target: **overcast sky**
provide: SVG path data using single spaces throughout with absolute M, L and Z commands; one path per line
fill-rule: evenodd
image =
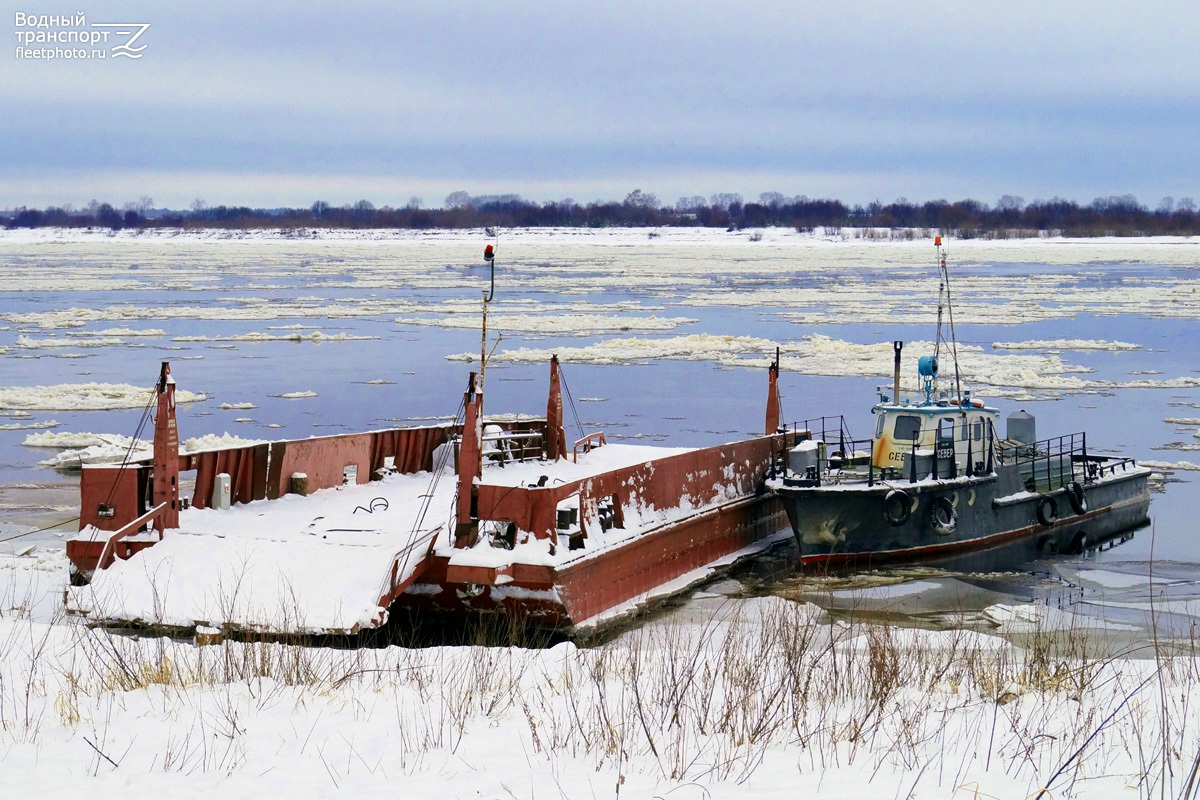
M 1131 193 L 1152 208 L 1165 196 L 1200 198 L 1200 12 L 1194 0 L 1055 2 L 1051 0 L 705 2 L 452 2 L 61 2 L 4 0 L 8 45 L 0 56 L 0 206 L 129 201 L 148 194 L 161 206 L 186 207 L 197 197 L 214 204 L 309 206 L 314 200 L 403 205 L 414 195 L 437 207 L 451 191 L 518 193 L 532 199 L 618 200 L 637 187 L 671 204 L 680 196 L 736 191 L 751 200 L 766 190 L 859 202 L 972 197 L 992 204 L 1003 194 L 1090 202 L 1095 196 Z M 51 15 L 78 11 L 92 23 L 149 23 L 140 57 L 53 61 L 17 57 L 17 14 Z

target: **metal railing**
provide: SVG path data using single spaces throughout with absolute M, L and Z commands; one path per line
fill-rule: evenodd
M 849 468 L 866 466 L 868 482 L 874 483 L 874 472 L 870 455 L 873 444 L 873 439 L 855 439 L 851 434 L 843 415 L 821 417 L 792 423 L 790 427 L 791 438 L 782 445 L 774 468 L 781 474 L 787 475 L 792 466 L 789 462 L 789 447 L 804 441 L 818 440 L 827 446 L 817 452 L 816 464 L 804 466 L 804 473 L 785 478 L 794 485 L 820 486 L 832 472 L 842 473 Z M 857 449 L 865 449 L 868 454 L 864 460 L 853 455 Z
M 540 458 L 542 454 L 542 434 L 537 431 L 504 431 L 500 433 L 484 434 L 481 438 L 483 445 L 482 455 L 484 459 L 505 463 L 509 461 L 521 462 Z
M 1038 441 L 1032 444 L 1003 442 L 998 446 L 998 457 L 1002 463 L 1017 466 L 1028 491 L 1050 491 L 1080 480 L 1087 480 L 1087 464 L 1092 460 L 1087 454 L 1086 433 L 1079 432 Z
M 1031 491 L 1049 491 L 1075 482 L 1090 483 L 1098 479 L 1136 466 L 1135 459 L 1117 456 L 1103 456 L 1088 454 L 1086 433 L 1080 432 L 1038 441 L 1032 444 L 1004 442 L 999 446 L 998 453 L 1001 463 L 1018 465 L 1027 489 Z
M 579 453 L 582 447 L 584 454 L 595 448 L 606 445 L 606 437 L 603 431 L 597 431 L 585 436 L 574 443 L 572 460 L 577 463 Z

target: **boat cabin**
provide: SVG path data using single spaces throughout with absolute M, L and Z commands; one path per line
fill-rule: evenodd
M 995 439 L 995 427 L 1000 412 L 965 393 L 962 401 L 944 398 L 919 404 L 882 402 L 871 409 L 877 419 L 872 449 L 872 466 L 881 469 L 905 469 L 911 460 L 936 460 L 936 473 L 946 477 L 957 474 L 977 474 L 991 468 L 991 460 L 988 456 Z

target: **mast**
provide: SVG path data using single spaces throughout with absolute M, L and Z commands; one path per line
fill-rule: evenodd
M 769 436 L 779 432 L 781 424 L 781 405 L 778 388 L 778 379 L 780 364 L 780 350 L 777 346 L 774 361 L 769 365 L 768 386 L 768 394 L 765 417 L 764 435 Z
M 487 244 L 484 251 L 484 260 L 491 267 L 490 284 L 490 291 L 483 291 L 482 308 L 481 347 L 481 358 L 478 379 L 478 389 L 481 394 L 483 390 L 486 369 L 487 351 L 487 315 L 489 303 L 494 299 L 495 285 L 495 247 L 491 244 Z
M 157 402 L 153 446 L 153 474 L 152 503 L 155 507 L 164 503 L 168 504 L 160 517 L 160 530 L 179 527 L 179 461 L 175 395 L 175 382 L 171 374 L 169 362 L 164 361 L 161 365 L 160 376 L 155 388 Z
M 935 244 L 940 280 L 937 331 L 935 347 L 935 359 L 940 349 L 940 345 L 944 338 L 942 332 L 943 308 L 942 298 L 944 294 L 945 302 L 945 309 L 949 320 L 951 356 L 954 364 L 955 384 L 955 395 L 961 407 L 962 396 L 961 379 L 957 357 L 957 346 L 953 315 L 953 309 L 946 257 L 943 248 L 941 236 L 935 236 Z

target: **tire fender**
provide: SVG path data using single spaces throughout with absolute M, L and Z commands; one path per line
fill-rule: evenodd
M 1037 521 L 1042 525 L 1048 527 L 1054 525 L 1058 519 L 1058 503 L 1052 496 L 1044 495 L 1038 499 L 1036 510 Z
M 1066 487 L 1065 492 L 1066 496 L 1071 507 L 1075 514 L 1080 515 L 1086 514 L 1089 507 L 1085 491 L 1082 485 L 1077 482 L 1072 482 Z
M 948 536 L 955 531 L 957 523 L 957 515 L 955 507 L 951 499 L 943 495 L 936 497 L 932 500 L 928 515 L 929 523 L 934 532 L 941 536 Z
M 907 522 L 911 515 L 911 508 L 909 495 L 901 489 L 892 489 L 886 495 L 883 502 L 883 516 L 891 527 L 897 527 Z

